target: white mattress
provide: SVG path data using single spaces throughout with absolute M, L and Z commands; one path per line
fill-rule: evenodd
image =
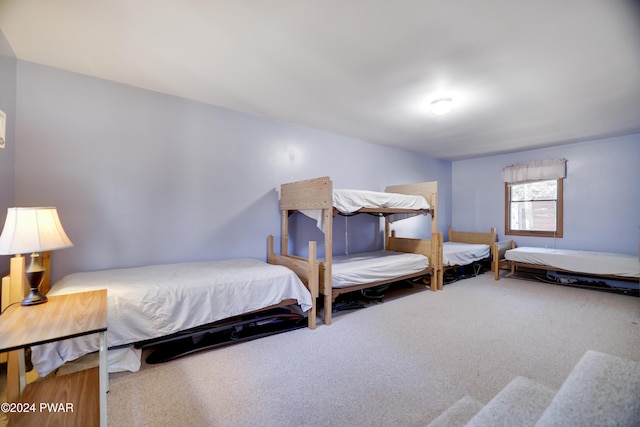
M 419 272 L 428 268 L 429 262 L 427 257 L 419 254 L 405 253 L 390 251 L 374 251 L 348 255 L 334 256 L 332 264 L 332 288 L 339 288 L 378 281 L 385 280 L 390 280 L 402 276 Z
M 640 263 L 637 255 L 632 255 L 589 251 L 528 247 L 520 247 L 513 249 L 507 250 L 505 256 L 506 260 L 552 267 L 578 273 L 599 275 L 618 276 L 633 278 L 640 278 Z
M 485 244 L 476 244 L 457 242 L 443 242 L 443 266 L 461 266 L 466 265 L 488 258 L 490 255 L 490 246 Z
M 254 259 L 234 259 L 219 261 L 171 264 L 70 274 L 54 284 L 49 292 L 50 296 L 107 288 L 107 340 L 109 348 L 164 336 L 181 331 L 277 304 L 286 299 L 295 299 L 304 312 L 312 307 L 312 299 L 310 293 L 296 275 L 286 267 L 273 265 Z M 33 347 L 32 360 L 39 374 L 43 376 L 65 363 L 92 351 L 98 351 L 98 338 L 94 335 Z
M 431 208 L 424 196 L 362 190 L 333 189 L 333 207 L 343 214 L 351 214 L 363 208 L 371 208 L 373 209 L 380 208 L 416 210 L 427 210 Z M 302 213 L 315 220 L 319 228 L 324 230 L 322 212 L 319 210 L 301 210 Z M 399 214 L 403 216 L 391 217 L 391 221 L 397 220 L 405 218 L 408 214 Z
M 409 195 L 396 193 L 378 192 L 362 190 L 343 190 L 337 189 L 333 191 L 333 206 L 342 213 L 352 213 L 363 208 L 385 208 L 408 209 L 418 210 L 421 209 L 429 209 L 430 207 L 427 201 L 424 197 L 416 195 Z

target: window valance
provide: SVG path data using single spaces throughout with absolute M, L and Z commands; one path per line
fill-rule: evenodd
M 528 181 L 565 178 L 566 174 L 566 159 L 548 159 L 514 164 L 505 167 L 502 171 L 502 180 L 506 183 Z

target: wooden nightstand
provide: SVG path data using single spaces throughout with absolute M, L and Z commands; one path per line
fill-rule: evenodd
M 99 356 L 99 367 L 61 376 L 42 379 L 26 385 L 24 363 L 19 363 L 21 396 L 14 406 L 3 407 L 3 411 L 10 412 L 9 425 L 51 425 L 106 426 L 106 393 L 108 388 L 106 331 L 107 327 L 107 290 L 95 291 L 49 297 L 48 303 L 27 307 L 16 305 L 9 307 L 0 318 L 0 352 L 15 350 L 19 350 L 19 361 L 24 362 L 24 348 L 34 345 L 42 344 L 95 333 L 99 334 L 100 345 Z M 24 412 L 14 412 L 20 408 Z

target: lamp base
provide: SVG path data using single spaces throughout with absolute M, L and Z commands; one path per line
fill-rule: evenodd
M 28 306 L 40 304 L 47 302 L 48 298 L 44 295 L 37 289 L 31 289 L 30 293 L 21 301 L 21 306 Z
M 31 261 L 29 266 L 25 273 L 28 282 L 30 287 L 30 293 L 22 300 L 21 305 L 24 306 L 28 306 L 40 304 L 47 302 L 47 297 L 40 292 L 39 288 L 44 276 L 45 271 L 40 262 L 39 254 L 34 252 L 31 256 Z

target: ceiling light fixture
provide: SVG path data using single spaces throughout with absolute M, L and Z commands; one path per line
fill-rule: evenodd
M 443 115 L 451 111 L 453 104 L 452 98 L 446 97 L 436 99 L 431 102 L 431 110 L 434 114 L 439 115 Z

